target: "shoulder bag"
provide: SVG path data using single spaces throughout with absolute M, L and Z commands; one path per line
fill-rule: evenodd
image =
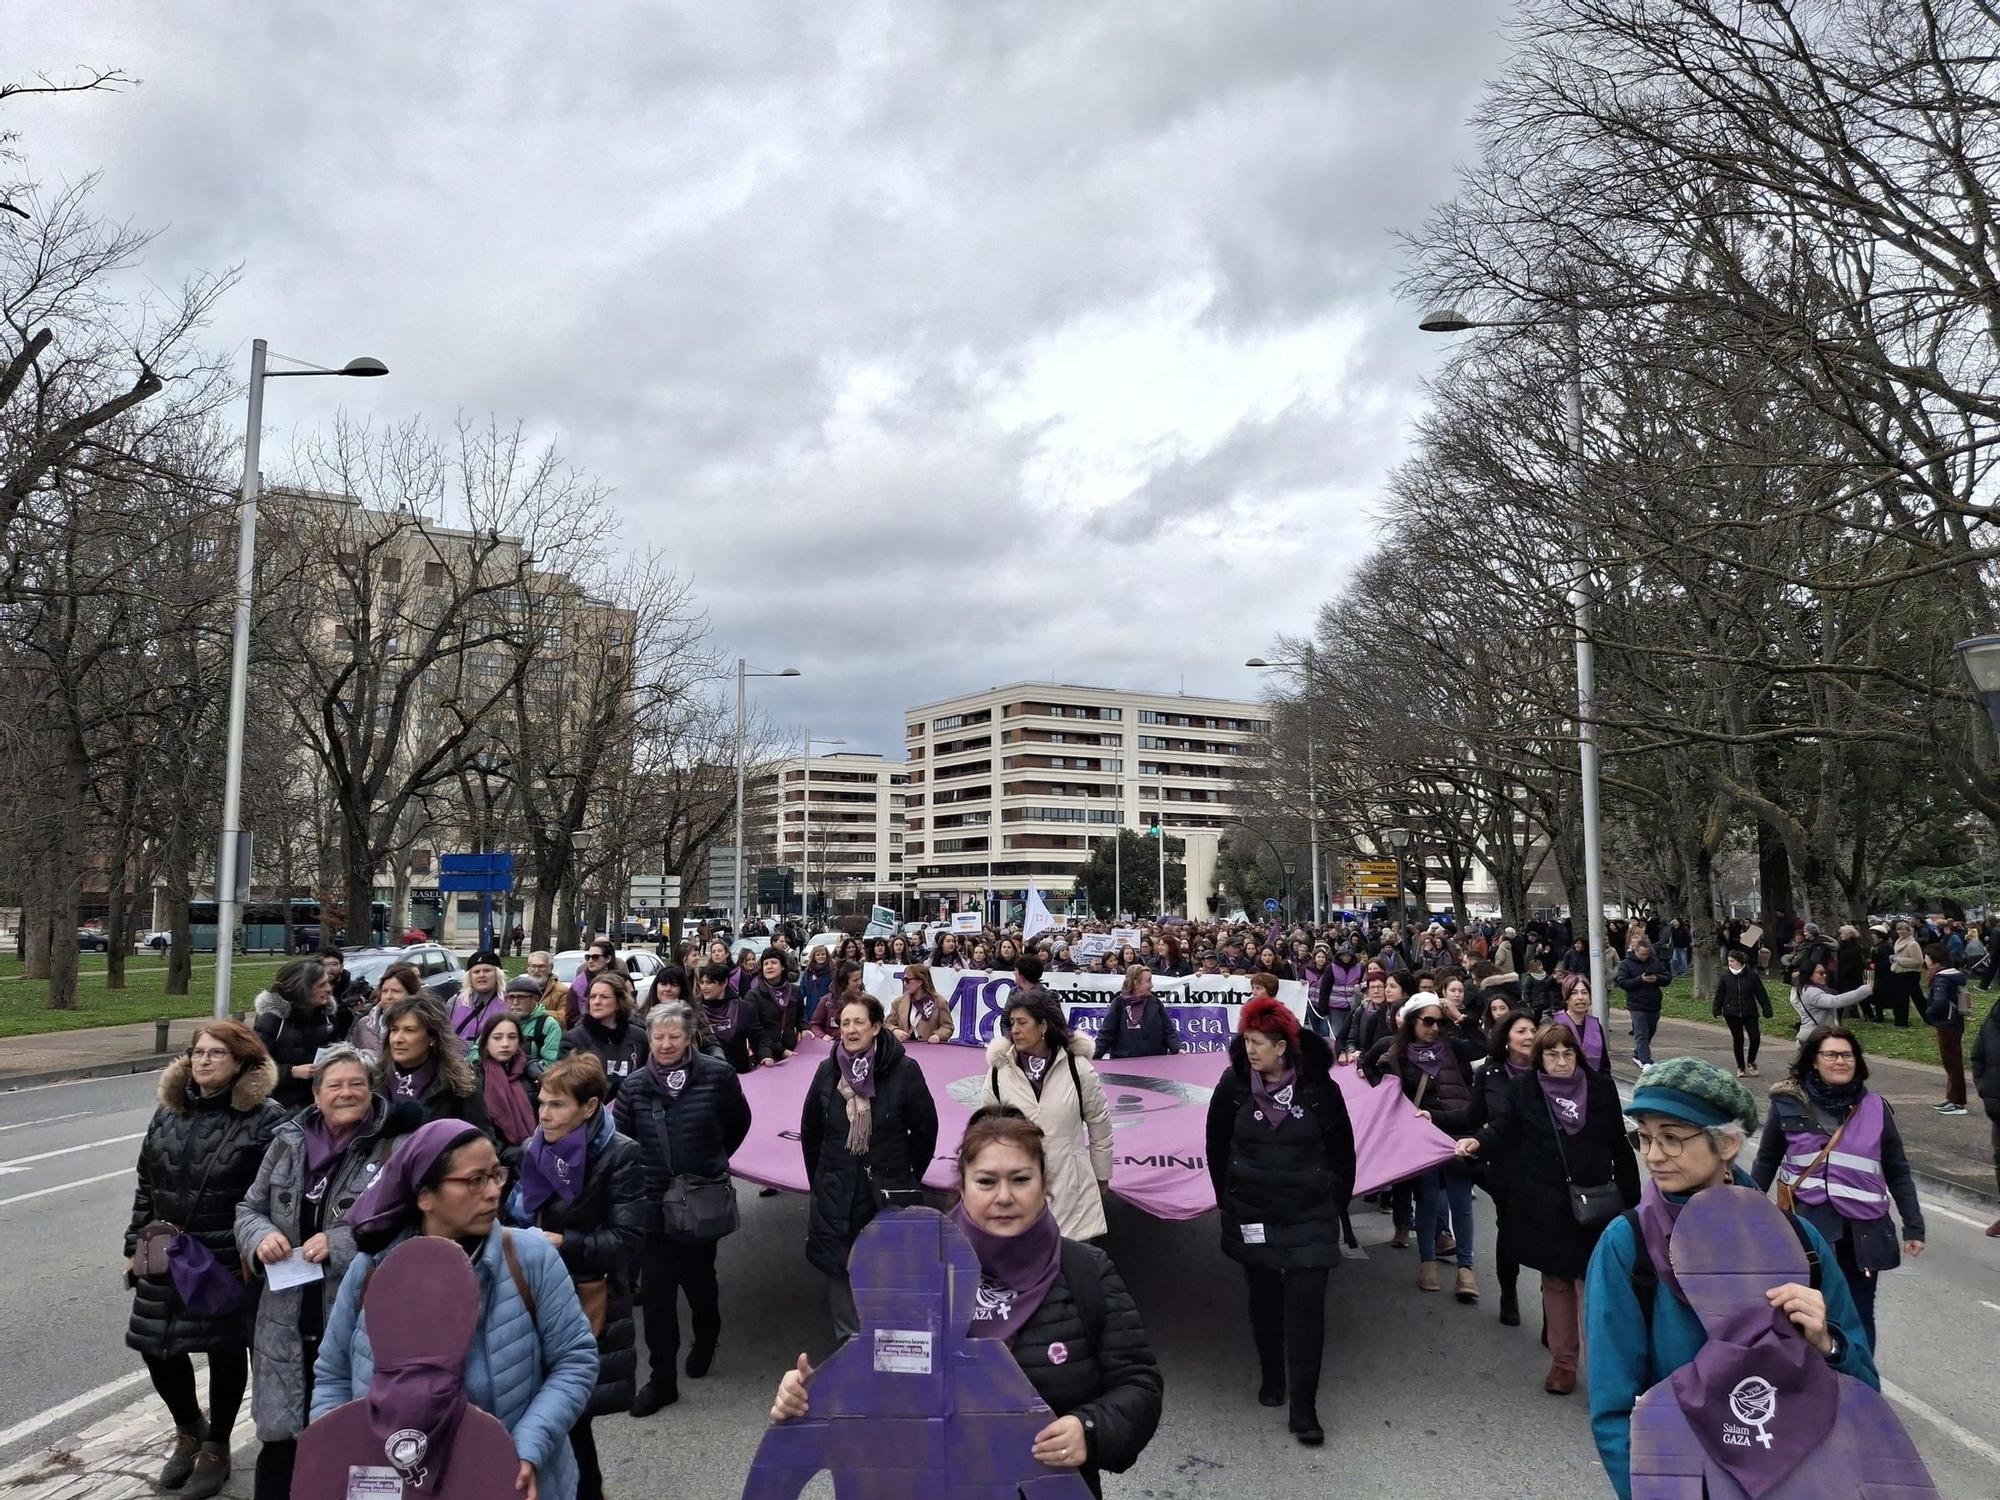
M 1566 1185 L 1573 1220 L 1582 1229 L 1600 1229 L 1622 1214 L 1625 1206 L 1615 1183 L 1579 1185 L 1571 1177 L 1563 1144 L 1563 1132 L 1544 1096 Z
M 663 1227 L 667 1238 L 685 1243 L 706 1243 L 716 1241 L 736 1231 L 740 1223 L 733 1178 L 726 1172 L 716 1177 L 674 1171 L 671 1153 L 671 1115 L 669 1111 L 662 1120 L 662 1144 L 666 1151 L 669 1181 L 662 1199 Z
M 1775 1200 L 1779 1208 L 1789 1214 L 1795 1211 L 1796 1204 L 1796 1183 L 1803 1180 L 1824 1167 L 1844 1132 L 1848 1121 L 1844 1120 L 1830 1135 L 1825 1145 L 1815 1158 L 1790 1182 L 1781 1181 L 1776 1185 Z
M 230 1273 L 200 1240 L 169 1220 L 156 1219 L 141 1227 L 127 1267 L 134 1277 L 170 1277 L 186 1310 L 202 1316 L 221 1317 L 240 1309 L 242 1275 Z M 230 1123 L 211 1154 L 186 1215 L 191 1221 L 197 1214 L 215 1166 L 243 1121 L 240 1115 Z

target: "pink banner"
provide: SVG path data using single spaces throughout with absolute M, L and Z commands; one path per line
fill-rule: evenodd
M 1228 1063 L 1225 1054 L 1205 1052 L 1103 1062 L 1099 1067 L 1116 1131 L 1112 1191 L 1146 1212 L 1169 1221 L 1196 1218 L 1216 1207 L 1205 1156 L 1205 1120 L 1212 1090 Z M 730 1163 L 735 1174 L 758 1184 L 804 1193 L 808 1186 L 798 1129 L 811 1080 L 829 1045 L 805 1038 L 796 1057 L 774 1067 L 755 1069 L 741 1080 L 754 1117 L 750 1133 Z M 1371 1089 L 1352 1066 L 1335 1069 L 1355 1133 L 1357 1162 L 1356 1196 L 1371 1193 L 1451 1158 L 1454 1144 L 1417 1114 L 1393 1083 Z M 954 1187 L 956 1147 L 985 1086 L 988 1069 L 982 1049 L 957 1045 L 912 1045 L 908 1050 L 924 1071 L 941 1122 L 936 1157 L 924 1179 L 939 1190 Z

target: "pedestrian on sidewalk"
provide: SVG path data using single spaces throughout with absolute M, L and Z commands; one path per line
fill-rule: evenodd
M 255 1001 L 253 1027 L 279 1072 L 273 1097 L 290 1114 L 311 1104 L 314 1060 L 323 1049 L 336 1040 L 336 1013 L 331 983 L 319 959 L 297 959 L 285 964 Z
M 1903 919 L 1896 924 L 1889 967 L 1890 987 L 1884 999 L 1894 1016 L 1894 1023 L 1900 1030 L 1909 1028 L 1909 1015 L 1913 1006 L 1921 1007 L 1926 956 L 1910 922 Z
M 1626 1006 L 1632 1027 L 1635 1061 L 1643 1067 L 1652 1063 L 1651 1040 L 1657 1029 L 1663 1005 L 1662 989 L 1672 978 L 1669 967 L 1655 957 L 1651 944 L 1642 935 L 1632 939 L 1629 952 L 1619 963 L 1612 982 L 1626 994 Z
M 1829 966 L 1824 960 L 1794 972 L 1791 1004 L 1799 1022 L 1796 1038 L 1801 1043 L 1813 1032 L 1823 1027 L 1841 1024 L 1842 1012 L 1865 1003 L 1873 993 L 1872 984 L 1866 983 L 1853 990 L 1837 993 L 1829 985 Z
M 1711 1006 L 1713 1014 L 1724 1019 L 1730 1032 L 1738 1078 L 1758 1076 L 1757 1060 L 1761 1044 L 1759 1017 L 1772 1019 L 1773 1009 L 1761 976 L 1753 969 L 1747 948 L 1731 947 L 1726 957 L 1725 972 L 1718 977 L 1716 994 Z
M 1900 1134 L 1888 1102 L 1865 1086 L 1869 1071 L 1860 1037 L 1844 1026 L 1819 1028 L 1800 1045 L 1786 1078 L 1771 1090 L 1772 1106 L 1751 1174 L 1761 1191 L 1779 1183 L 1779 1203 L 1811 1222 L 1835 1251 L 1873 1350 L 1880 1357 L 1875 1320 L 1876 1276 L 1899 1265 L 1902 1253 L 1920 1256 L 1926 1239 L 1924 1219 Z M 1889 1214 L 1891 1199 L 1902 1218 L 1901 1250 Z
M 1968 1114 L 1963 1038 L 1969 1005 L 1966 975 L 1950 960 L 1946 946 L 1940 942 L 1931 944 L 1926 953 L 1924 1021 L 1933 1027 L 1946 1080 L 1946 1099 L 1934 1109 L 1944 1116 L 1958 1117 Z
M 160 1488 L 199 1500 L 218 1494 L 230 1475 L 231 1438 L 249 1376 L 251 1306 L 242 1293 L 242 1265 L 234 1235 L 235 1205 L 248 1192 L 285 1111 L 272 1097 L 279 1071 L 255 1032 L 238 1022 L 220 1019 L 197 1027 L 188 1050 L 160 1075 L 158 1106 L 139 1149 L 133 1207 L 124 1240 L 133 1305 L 125 1342 L 140 1355 L 175 1424 L 174 1449 L 158 1479 Z M 209 1407 L 204 1418 L 191 1359 L 198 1352 L 208 1357 Z

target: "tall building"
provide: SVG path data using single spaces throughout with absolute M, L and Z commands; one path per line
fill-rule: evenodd
M 869 752 L 790 757 L 759 778 L 749 801 L 761 846 L 773 853 L 774 863 L 792 870 L 794 893 L 809 893 L 812 913 L 859 914 L 878 904 L 901 910 L 904 892 L 904 824 L 907 765 Z
M 1204 916 L 1215 847 L 1240 814 L 1236 784 L 1249 779 L 1265 710 L 1256 702 L 1021 681 L 906 710 L 908 773 L 904 853 L 909 887 L 922 910 L 980 905 L 988 892 L 1022 890 L 1031 878 L 1054 907 L 1071 897 L 1077 869 L 1088 860 L 1092 841 L 1123 827 L 1141 831 L 1163 820 L 1169 834 L 1186 839 L 1191 916 Z

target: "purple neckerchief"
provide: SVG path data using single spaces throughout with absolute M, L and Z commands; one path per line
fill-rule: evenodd
M 680 1062 L 670 1067 L 650 1057 L 646 1064 L 647 1071 L 669 1099 L 677 1099 L 687 1083 L 690 1071 L 691 1055 L 685 1054 Z
M 1504 1058 L 1504 1066 L 1509 1078 L 1516 1078 L 1528 1075 L 1534 1069 L 1529 1065 L 1518 1065 L 1514 1062 L 1511 1052 Z
M 1576 1066 L 1567 1078 L 1557 1078 L 1544 1071 L 1538 1075 L 1538 1080 L 1553 1119 L 1565 1136 L 1576 1136 L 1583 1127 L 1587 1113 L 1588 1073 L 1582 1066 Z
M 1674 1226 L 1687 1200 L 1686 1196 L 1675 1198 L 1664 1194 L 1649 1176 L 1642 1190 L 1635 1213 L 1648 1255 L 1659 1279 L 1685 1304 L 1687 1299 L 1680 1286 L 1669 1257 L 1669 1247 Z
M 1024 1052 L 1017 1052 L 1017 1060 L 1038 1099 L 1052 1059 L 1036 1057 Z
M 938 1013 L 939 997 L 934 994 L 927 994 L 924 999 L 914 1007 L 914 1012 L 918 1017 L 927 1022 L 934 1020 Z
M 969 1337 L 998 1337 L 1011 1344 L 1037 1311 L 1060 1272 L 1062 1238 L 1052 1209 L 1047 1204 L 1039 1218 L 1019 1235 L 1000 1236 L 981 1229 L 971 1221 L 962 1202 L 948 1215 L 968 1240 L 978 1258 L 981 1272 Z
M 392 1064 L 390 1071 L 390 1095 L 392 1099 L 407 1099 L 420 1100 L 436 1079 L 437 1068 L 435 1059 L 431 1059 L 413 1072 L 406 1072 Z
M 361 1120 L 338 1138 L 330 1131 L 322 1114 L 315 1109 L 304 1127 L 308 1180 L 320 1180 L 343 1157 L 360 1134 Z
M 1147 997 L 1142 996 L 1124 1002 L 1124 1024 L 1129 1028 L 1136 1029 L 1142 1025 L 1145 1011 Z
M 740 1019 L 739 1001 L 733 997 L 727 999 L 717 1007 L 704 1000 L 700 1004 L 705 1017 L 718 1041 L 726 1043 L 735 1037 Z
M 1445 1044 L 1441 1041 L 1427 1044 L 1411 1044 L 1405 1048 L 1404 1056 L 1415 1064 L 1426 1074 L 1434 1080 L 1438 1075 L 1445 1055 Z
M 1722 1469 L 1754 1500 L 1778 1487 L 1829 1434 L 1839 1407 L 1839 1377 L 1782 1312 L 1759 1301 L 1742 1306 L 1721 1321 L 1707 1325 L 1707 1340 L 1691 1360 L 1667 1377 L 1674 1396 L 1710 1462 Z
M 1253 1066 L 1250 1070 L 1250 1094 L 1255 1105 L 1254 1116 L 1268 1128 L 1274 1131 L 1280 1128 L 1288 1118 L 1303 1118 L 1304 1110 L 1294 1103 L 1296 1088 L 1296 1070 L 1288 1067 L 1275 1084 Z
M 1594 1015 L 1587 1015 L 1580 1027 L 1566 1008 L 1557 1012 L 1556 1019 L 1577 1035 L 1581 1058 L 1587 1066 L 1601 1070 L 1606 1065 L 1607 1057 L 1603 1027 Z
M 539 1128 L 530 1137 L 522 1155 L 519 1187 L 521 1207 L 531 1218 L 553 1195 L 567 1205 L 576 1202 L 584 1184 L 589 1137 L 597 1123 L 594 1119 L 575 1128 L 556 1142 L 548 1142 Z
M 456 1358 L 378 1359 L 366 1395 L 370 1426 L 384 1453 L 403 1480 L 404 1493 L 435 1494 L 442 1488 L 446 1462 L 468 1402 L 463 1383 L 463 1355 Z
M 864 1098 L 872 1098 L 876 1091 L 876 1080 L 874 1075 L 875 1045 L 870 1043 L 857 1053 L 850 1052 L 842 1042 L 836 1049 L 843 1075 L 853 1093 Z

